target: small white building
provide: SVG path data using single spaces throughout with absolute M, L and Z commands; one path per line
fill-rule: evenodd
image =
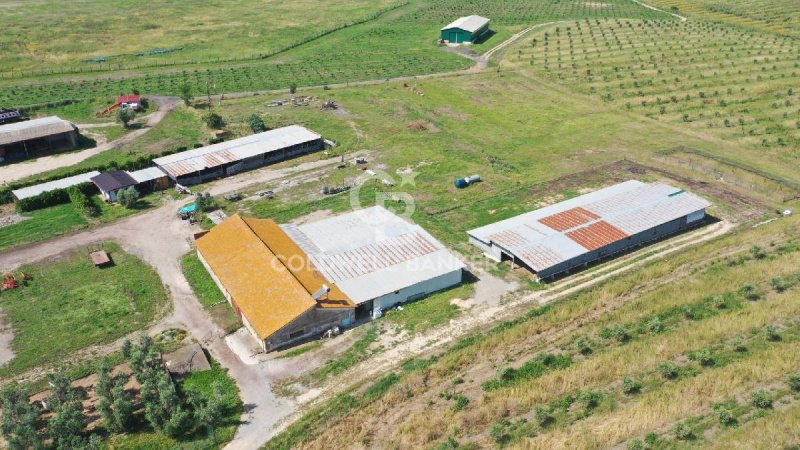
M 308 256 L 315 268 L 340 289 L 357 305 L 357 313 L 371 314 L 376 310 L 384 310 L 398 304 L 422 298 L 430 294 L 459 284 L 462 280 L 462 272 L 466 265 L 419 225 L 411 223 L 379 206 L 376 206 L 301 225 L 288 224 L 280 226 L 286 233 Z

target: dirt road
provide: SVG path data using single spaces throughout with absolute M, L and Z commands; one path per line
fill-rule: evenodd
M 148 132 L 165 118 L 179 104 L 179 100 L 175 97 L 148 96 L 151 100 L 159 106 L 158 110 L 144 117 L 144 125 L 140 128 L 130 132 L 116 140 L 101 144 L 93 148 L 75 152 L 48 156 L 25 162 L 14 163 L 0 167 L 0 184 L 7 183 L 52 170 L 77 164 L 93 156 L 124 145 L 133 141 Z M 94 124 L 87 128 L 94 128 L 108 125 L 106 124 Z

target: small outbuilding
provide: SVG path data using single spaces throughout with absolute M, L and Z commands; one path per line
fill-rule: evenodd
M 130 176 L 127 172 L 120 170 L 115 172 L 103 173 L 91 178 L 91 182 L 96 185 L 105 200 L 109 202 L 113 202 L 117 201 L 117 193 L 121 190 L 133 186 L 137 184 L 136 180 Z
M 151 167 L 127 173 L 136 181 L 136 187 L 141 193 L 167 189 L 171 184 L 171 180 L 164 171 L 157 167 Z
M 462 17 L 449 24 L 441 29 L 441 41 L 450 45 L 472 44 L 478 42 L 488 34 L 490 19 L 475 15 Z

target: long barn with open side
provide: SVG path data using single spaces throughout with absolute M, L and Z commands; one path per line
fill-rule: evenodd
M 711 203 L 681 189 L 659 183 L 647 184 L 634 180 L 625 182 L 492 224 L 468 231 L 469 242 L 484 251 L 486 256 L 498 261 L 509 260 L 534 272 L 539 279 L 549 279 L 597 261 L 701 224 Z
M 153 162 L 159 167 L 174 181 L 183 185 L 197 184 L 293 158 L 324 149 L 324 144 L 322 136 L 298 125 L 292 125 L 244 137 L 154 159 Z

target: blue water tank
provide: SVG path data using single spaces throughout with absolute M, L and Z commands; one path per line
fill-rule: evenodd
M 457 178 L 454 183 L 455 187 L 461 189 L 466 187 L 470 184 L 463 178 Z

